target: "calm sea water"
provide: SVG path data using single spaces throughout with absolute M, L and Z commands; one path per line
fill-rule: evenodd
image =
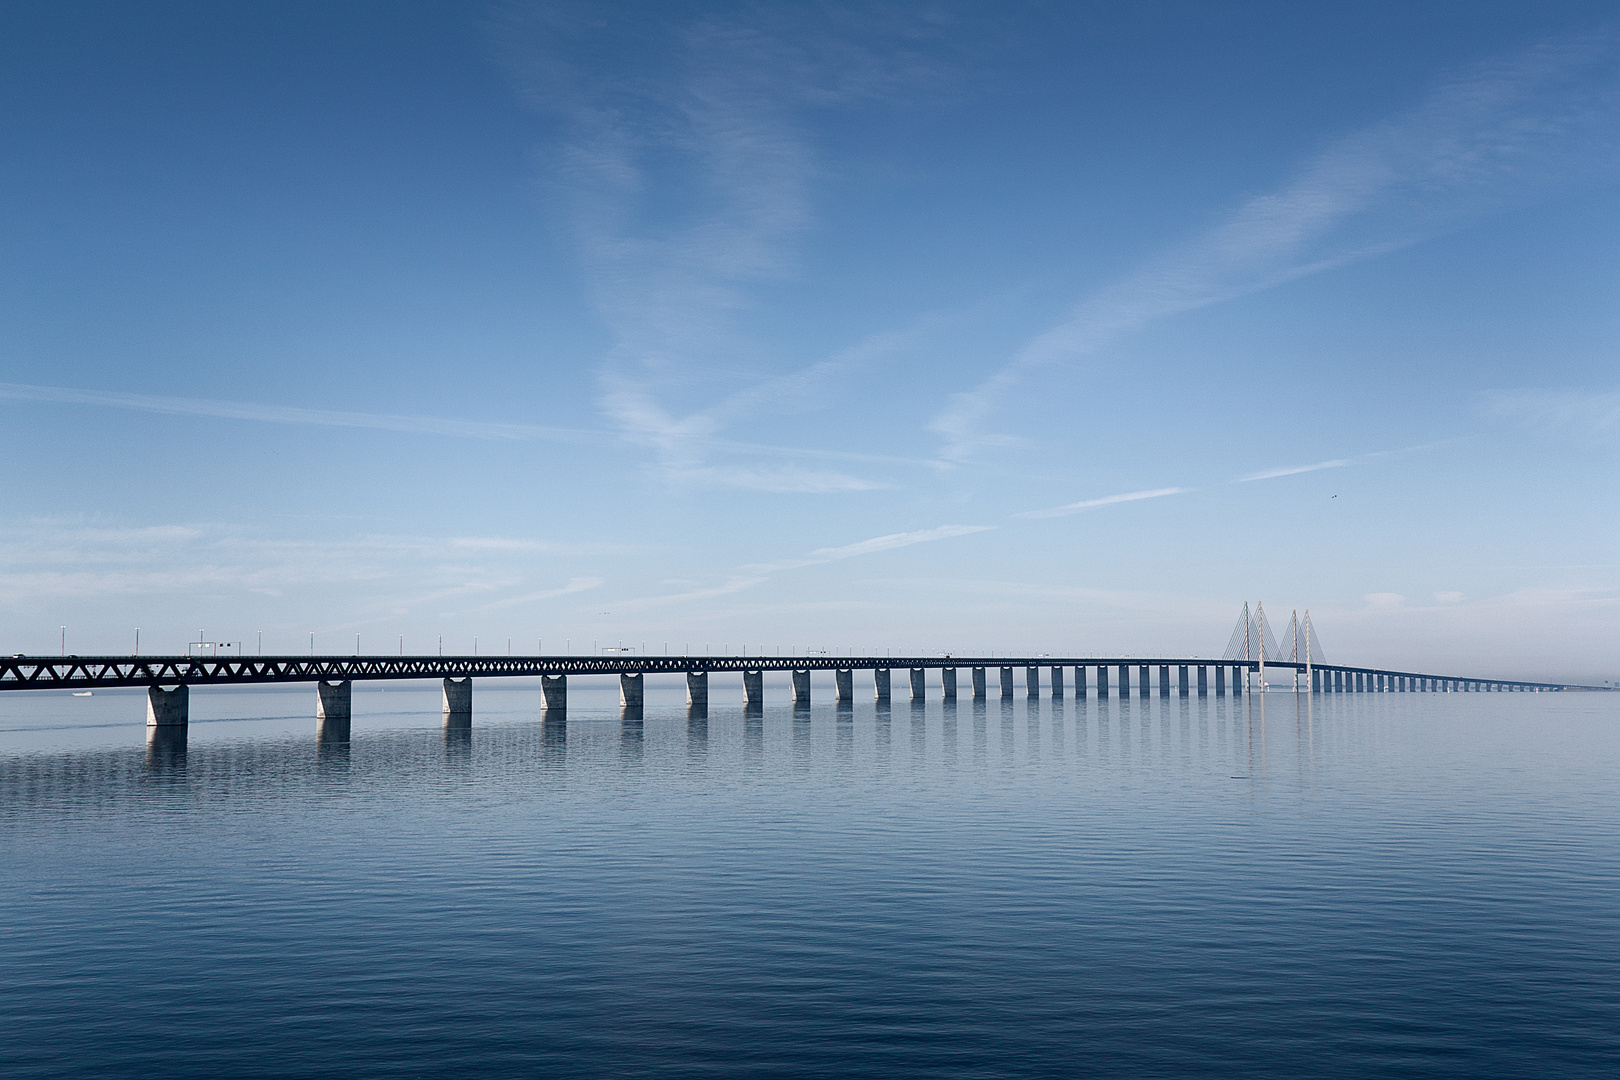
M 5 1077 L 875 1076 L 1612 1077 L 1620 1075 L 1620 695 L 1377 695 L 1254 699 L 937 702 L 743 715 L 738 689 L 716 676 L 707 720 L 690 720 L 674 688 L 653 692 L 640 722 L 621 720 L 612 687 L 574 679 L 567 723 L 541 723 L 537 688 L 477 688 L 475 728 L 463 738 L 439 730 L 437 688 L 356 688 L 353 741 L 316 745 L 313 692 L 194 691 L 187 747 L 147 750 L 140 695 L 0 695 L 0 1068 Z

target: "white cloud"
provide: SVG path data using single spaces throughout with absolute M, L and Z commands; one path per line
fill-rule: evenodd
M 1308 465 L 1277 468 L 1265 470 L 1240 477 L 1237 482 L 1247 482 L 1295 475 L 1328 469 L 1344 467 L 1350 464 L 1349 459 L 1336 459 Z
M 950 461 L 966 461 L 984 447 L 1008 442 L 984 427 L 1007 394 L 1032 370 L 1098 353 L 1119 338 L 1150 323 L 1400 248 L 1478 215 L 1569 182 L 1585 182 L 1613 171 L 1616 155 L 1612 131 L 1620 101 L 1615 32 L 1546 43 L 1515 58 L 1479 65 L 1439 84 L 1413 111 L 1338 140 L 1308 163 L 1294 180 L 1273 192 L 1251 199 L 1203 235 L 1077 304 L 1062 321 L 1026 344 L 1006 365 L 973 388 L 953 396 L 929 426 L 942 440 L 941 456 Z
M 890 486 L 885 479 L 757 466 L 749 458 L 784 451 L 725 441 L 719 436 L 730 423 L 771 412 L 804 411 L 834 376 L 884 355 L 897 335 L 882 335 L 788 375 L 741 329 L 754 287 L 793 272 L 795 243 L 812 220 L 810 186 L 819 168 L 804 130 L 806 110 L 872 100 L 927 80 L 929 73 L 911 54 L 882 51 L 882 40 L 916 43 L 927 17 L 882 17 L 765 7 L 668 24 L 626 49 L 618 36 L 644 16 L 546 8 L 498 20 L 497 29 L 510 71 L 530 104 L 562 121 L 563 135 L 545 156 L 578 242 L 596 308 L 615 339 L 600 370 L 601 411 L 629 444 L 648 451 L 661 480 L 667 483 L 815 494 L 872 490 Z M 573 58 L 600 49 L 635 57 L 633 70 L 586 71 Z
M 543 440 L 574 443 L 601 442 L 611 437 L 606 433 L 584 430 L 503 423 L 296 408 L 249 403 L 5 383 L 0 383 L 0 398 L 119 408 L 175 415 L 190 415 L 283 424 L 345 427 L 503 441 Z
M 1483 407 L 1488 414 L 1509 419 L 1542 431 L 1572 432 L 1590 437 L 1608 436 L 1620 432 L 1620 392 L 1595 392 L 1519 389 L 1486 392 L 1480 396 Z
M 675 594 L 620 602 L 619 608 L 637 608 L 651 605 L 705 599 L 734 593 L 764 583 L 775 573 L 808 567 L 910 546 L 963 536 L 990 530 L 995 526 L 946 525 L 928 529 L 884 535 L 843 546 L 816 549 L 804 557 L 745 565 L 720 585 Z
M 604 582 L 600 577 L 580 577 L 571 579 L 566 586 L 538 592 L 529 593 L 492 602 L 481 606 L 480 610 L 490 610 L 537 602 L 591 590 L 600 587 Z
M 1179 487 L 1169 487 L 1113 495 L 1082 501 L 1048 509 L 1022 512 L 1012 515 L 1017 518 L 1048 518 L 1068 515 L 1099 507 L 1176 495 L 1188 492 L 1190 489 Z

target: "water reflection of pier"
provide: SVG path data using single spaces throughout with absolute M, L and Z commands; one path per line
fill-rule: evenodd
M 742 707 L 588 709 L 473 727 L 360 731 L 345 740 L 282 736 L 220 741 L 218 728 L 200 741 L 185 727 L 150 727 L 145 746 L 0 756 L 0 819 L 51 811 L 78 814 L 136 806 L 175 810 L 208 806 L 308 805 L 334 792 L 362 799 L 409 783 L 451 781 L 439 791 L 582 784 L 583 790 L 628 783 L 644 772 L 691 777 L 694 784 L 797 783 L 812 778 L 889 783 L 919 770 L 949 770 L 965 785 L 1017 783 L 1022 770 L 1066 769 L 1076 777 L 1170 771 L 1194 783 L 1237 778 L 1257 782 L 1281 762 L 1289 774 L 1312 771 L 1324 754 L 1365 750 L 1397 729 L 1401 700 L 1259 694 L 1244 698 L 1089 698 L 915 703 L 898 719 L 888 705 L 825 706 L 809 709 Z

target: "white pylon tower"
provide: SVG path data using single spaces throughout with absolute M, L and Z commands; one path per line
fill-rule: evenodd
M 1297 608 L 1291 612 L 1290 628 L 1291 646 L 1291 662 L 1295 665 L 1292 676 L 1294 693 L 1299 693 L 1299 670 L 1297 666 L 1299 659 L 1299 626 Z
M 1246 662 L 1244 668 L 1244 683 L 1246 691 L 1252 691 L 1252 681 L 1250 675 L 1250 671 L 1247 661 L 1252 660 L 1251 630 L 1252 620 L 1248 602 L 1245 600 L 1243 611 L 1244 639 L 1244 658 Z
M 1266 640 L 1263 609 L 1263 602 L 1257 601 L 1256 606 L 1256 621 L 1257 635 L 1260 639 L 1258 645 L 1258 678 L 1260 691 L 1264 693 L 1266 686 L 1264 644 Z
M 1307 693 L 1311 692 L 1314 685 L 1312 672 L 1311 627 L 1310 614 L 1308 608 L 1305 613 L 1304 630 L 1306 652 L 1305 669 L 1305 678 Z

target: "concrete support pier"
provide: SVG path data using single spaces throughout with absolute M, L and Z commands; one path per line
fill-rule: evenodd
M 168 691 L 156 685 L 149 686 L 147 708 L 147 727 L 164 727 L 187 726 L 189 718 L 189 689 L 184 683 Z
M 1244 688 L 1244 680 L 1243 675 L 1245 668 L 1241 665 L 1234 665 L 1232 669 L 1232 696 L 1237 697 L 1243 696 Z
M 886 704 L 891 701 L 891 674 L 890 669 L 884 668 L 874 669 L 874 685 L 875 701 Z
M 630 674 L 621 672 L 620 676 L 621 696 L 621 708 L 641 708 L 644 704 L 644 675 L 640 673 Z
M 1060 666 L 1051 666 L 1050 671 L 1051 698 L 1060 699 L 1065 696 L 1064 677 L 1064 669 Z
M 1086 698 L 1088 693 L 1087 678 L 1087 668 L 1083 665 L 1076 665 L 1074 672 L 1075 698 L 1082 700 Z
M 1121 699 L 1128 699 L 1130 696 L 1131 685 L 1130 678 L 1130 667 L 1126 664 L 1120 664 L 1118 667 L 1118 691 Z
M 1159 692 L 1161 698 L 1169 698 L 1171 689 L 1170 682 L 1170 669 L 1168 665 L 1159 665 Z
M 707 707 L 709 690 L 707 672 L 686 672 L 687 705 Z
M 752 707 L 763 707 L 763 674 L 761 670 L 746 670 L 742 673 L 745 705 Z
M 1215 690 L 1217 698 L 1226 696 L 1226 665 L 1217 665 L 1215 668 Z
M 1040 695 L 1039 666 L 1027 666 L 1026 671 L 1026 697 L 1033 699 L 1038 699 Z
M 986 671 L 985 667 L 973 667 L 971 671 L 972 696 L 974 701 L 985 701 L 987 694 Z
M 473 697 L 473 688 L 471 676 L 460 679 L 447 678 L 443 680 L 442 707 L 444 727 L 470 727 L 472 723 Z
M 567 675 L 550 676 L 541 675 L 542 703 L 543 711 L 550 712 L 565 712 L 567 707 Z
M 923 703 L 926 699 L 926 668 L 910 668 L 911 699 L 912 703 Z
M 1183 698 L 1188 697 L 1190 692 L 1189 679 L 1189 666 L 1183 665 L 1178 668 L 1179 678 L 1179 696 Z
M 955 702 L 957 698 L 956 675 L 956 668 L 941 668 L 942 684 L 942 701 L 949 702 Z
M 1013 674 L 1013 667 L 1000 667 L 1001 699 L 1010 700 L 1014 697 Z
M 351 722 L 352 684 L 348 681 L 333 683 L 322 681 L 317 683 L 317 738 L 321 741 L 346 741 L 350 738 Z
M 835 699 L 837 704 L 843 706 L 853 706 L 853 673 L 851 669 L 835 669 Z
M 795 707 L 809 707 L 811 702 L 810 673 L 808 669 L 792 670 L 791 675 L 793 694 L 793 703 Z
M 1108 667 L 1105 665 L 1098 665 L 1097 672 L 1097 682 L 1098 698 L 1105 699 L 1109 697 L 1109 680 Z
M 1208 696 L 1208 668 L 1204 665 L 1197 666 L 1197 695 L 1202 698 Z
M 1138 697 L 1147 698 L 1151 693 L 1151 669 L 1149 665 L 1142 664 L 1138 666 Z

